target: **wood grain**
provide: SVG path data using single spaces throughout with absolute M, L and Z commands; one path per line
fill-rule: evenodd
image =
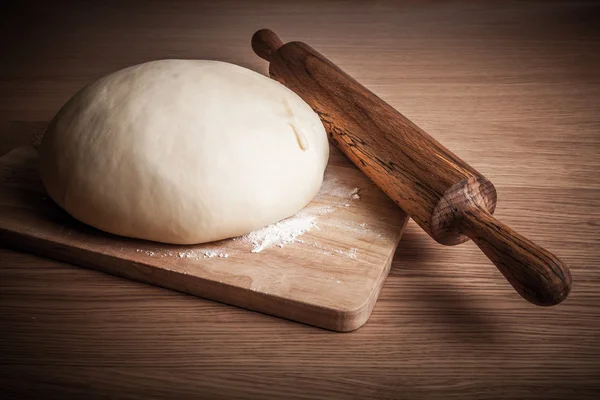
M 0 113 L 0 153 L 28 141 L 32 126 L 9 121 L 46 122 L 77 89 L 102 75 L 127 65 L 159 58 L 212 58 L 234 62 L 267 74 L 266 63 L 254 55 L 247 38 L 266 25 L 286 37 L 307 42 L 494 182 L 498 195 L 497 217 L 549 249 L 556 249 L 572 271 L 575 283 L 568 300 L 553 308 L 538 308 L 521 301 L 472 242 L 452 247 L 439 246 L 412 221 L 408 224 L 380 298 L 367 324 L 354 333 L 338 334 L 2 248 L 0 254 L 0 384 L 5 398 L 142 398 L 246 398 L 513 399 L 597 399 L 600 393 L 600 169 L 600 57 L 599 6 L 594 2 L 347 2 L 197 2 L 133 2 L 22 3 L 1 14 Z
M 255 248 L 263 245 L 266 239 L 253 245 L 242 238 L 228 239 L 201 245 L 185 246 L 130 239 L 108 234 L 80 223 L 61 209 L 48 197 L 39 175 L 38 151 L 33 146 L 21 146 L 0 158 L 0 240 L 7 246 L 119 276 L 337 331 L 351 331 L 359 328 L 368 320 L 389 270 L 393 256 L 408 218 L 397 206 L 335 148 L 331 147 L 330 162 L 325 172 L 324 182 L 318 194 L 301 212 L 313 218 L 315 226 L 292 243 L 271 246 L 267 243 L 262 251 L 254 252 Z
M 560 259 L 494 218 L 492 214 L 496 208 L 497 194 L 493 184 L 481 174 L 446 148 L 411 121 L 347 74 L 332 62 L 303 42 L 283 43 L 274 32 L 268 29 L 261 29 L 253 35 L 251 43 L 256 54 L 269 61 L 269 75 L 297 93 L 318 113 L 326 128 L 330 140 L 435 240 L 446 245 L 461 244 L 471 237 L 522 297 L 536 305 L 549 306 L 558 304 L 566 298 L 570 290 L 572 278 L 569 269 Z

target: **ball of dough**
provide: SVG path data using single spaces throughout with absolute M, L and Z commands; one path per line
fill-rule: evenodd
M 43 182 L 51 198 L 76 219 L 104 231 L 124 236 L 177 244 L 195 244 L 237 236 L 293 215 L 311 201 L 321 186 L 329 154 L 327 137 L 319 117 L 300 97 L 279 83 L 255 72 L 235 65 L 217 61 L 162 60 L 129 67 L 104 77 L 79 92 L 60 110 L 47 129 L 40 148 L 40 171 Z

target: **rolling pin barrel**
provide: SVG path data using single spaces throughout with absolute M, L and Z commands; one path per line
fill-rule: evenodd
M 557 257 L 520 235 L 492 216 L 496 205 L 496 191 L 491 182 L 413 123 L 309 46 L 300 42 L 283 43 L 274 32 L 264 28 L 253 35 L 252 46 L 257 55 L 270 62 L 269 75 L 294 91 L 318 113 L 332 142 L 434 239 L 442 244 L 453 245 L 472 239 L 496 266 L 505 277 L 524 298 L 537 305 L 552 305 L 560 302 L 568 295 L 571 283 L 570 271 Z

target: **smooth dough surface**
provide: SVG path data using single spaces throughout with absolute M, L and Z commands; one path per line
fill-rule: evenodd
M 78 220 L 110 233 L 174 244 L 196 244 L 238 236 L 295 214 L 311 201 L 320 188 L 329 154 L 328 142 L 324 128 L 316 113 L 297 95 L 276 81 L 242 67 L 218 61 L 160 60 L 127 68 L 104 77 L 77 93 L 60 111 L 50 124 L 43 138 L 40 150 L 40 173 L 45 186 L 52 199 Z

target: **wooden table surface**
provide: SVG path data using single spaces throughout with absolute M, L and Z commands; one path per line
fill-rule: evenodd
M 497 216 L 564 259 L 572 268 L 574 284 L 570 297 L 558 307 L 540 308 L 524 302 L 471 242 L 451 248 L 438 245 L 411 222 L 396 254 L 392 270 L 368 324 L 354 333 L 340 334 L 141 284 L 0 247 L 0 391 L 12 398 L 298 398 L 591 399 L 600 396 L 600 54 L 600 5 L 593 2 L 385 2 L 345 1 L 261 2 L 227 1 L 99 2 L 3 2 L 0 20 L 0 155 L 24 142 L 41 129 L 74 92 L 101 75 L 132 64 L 160 58 L 201 58 L 226 60 L 266 74 L 266 63 L 253 54 L 248 41 L 255 30 L 270 26 L 285 40 L 305 40 L 492 180 L 499 191 Z

